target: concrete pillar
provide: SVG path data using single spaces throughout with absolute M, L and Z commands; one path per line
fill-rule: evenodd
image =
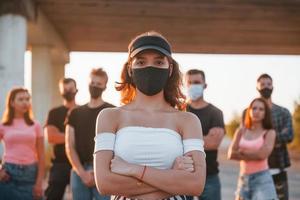
M 62 103 L 58 90 L 58 82 L 60 78 L 64 76 L 64 65 L 69 62 L 69 51 L 66 46 L 65 42 L 61 36 L 53 25 L 44 14 L 41 10 L 38 10 L 36 20 L 28 24 L 28 45 L 32 52 L 32 82 L 33 104 L 34 111 L 37 119 L 44 123 L 49 109 Z
M 52 52 L 53 50 L 51 46 L 43 45 L 33 45 L 32 48 L 32 87 L 31 85 L 32 93 L 32 101 L 34 114 L 36 119 L 38 119 L 41 123 L 45 123 L 48 111 L 55 106 L 62 104 L 62 99 L 59 93 L 58 84 L 60 78 L 64 77 L 65 69 L 65 63 L 61 59 L 54 57 Z
M 12 87 L 19 86 L 24 86 L 24 54 L 26 49 L 27 27 L 26 23 L 26 18 L 20 15 L 10 14 L 0 15 L 0 115 L 2 116 L 4 110 L 5 104 L 5 98 L 8 92 Z
M 53 72 L 51 58 L 51 50 L 49 46 L 41 45 L 32 46 L 32 87 L 31 85 L 32 91 L 32 99 L 33 111 L 36 119 L 40 121 L 44 125 L 47 115 L 47 114 L 52 105 L 53 84 L 52 82 L 53 76 Z
M 52 80 L 53 86 L 52 85 L 53 89 L 52 102 L 52 106 L 57 106 L 62 104 L 62 98 L 59 92 L 58 84 L 60 79 L 64 77 L 65 71 L 65 63 L 61 63 L 55 62 L 57 63 L 53 63 L 53 76 Z

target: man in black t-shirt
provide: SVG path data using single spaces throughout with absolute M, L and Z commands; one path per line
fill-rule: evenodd
M 201 122 L 204 138 L 204 147 L 206 155 L 206 160 L 207 172 L 206 181 L 203 193 L 199 197 L 200 200 L 221 200 L 221 186 L 219 178 L 218 173 L 219 172 L 217 159 L 218 149 L 219 146 L 225 133 L 224 128 L 224 124 L 223 115 L 222 111 L 213 105 L 205 101 L 203 95 L 204 90 L 207 86 L 205 79 L 205 75 L 203 71 L 195 69 L 192 69 L 187 72 L 185 77 L 189 100 L 187 107 L 187 111 L 193 113 L 198 116 L 198 117 Z M 189 200 L 193 199 L 193 197 L 188 197 Z
M 71 166 L 65 153 L 65 121 L 68 114 L 70 110 L 76 106 L 75 100 L 75 96 L 77 92 L 75 80 L 70 78 L 64 78 L 59 81 L 59 91 L 63 98 L 63 105 L 55 108 L 49 111 L 45 127 L 45 131 L 48 138 L 48 142 L 53 145 L 54 155 L 51 161 L 52 165 L 50 169 L 48 184 L 45 194 L 47 200 L 59 200 L 63 199 L 64 194 L 66 186 L 70 183 L 70 176 Z
M 112 107 L 114 106 L 103 101 L 102 96 L 102 92 L 105 90 L 108 79 L 106 72 L 100 68 L 98 69 L 93 69 L 90 75 L 89 91 L 90 93 L 90 101 L 86 104 L 73 109 L 68 119 L 66 130 L 66 152 L 72 166 L 71 179 L 72 196 L 74 200 L 91 200 L 94 198 L 97 200 L 109 200 L 111 197 L 99 194 L 95 186 L 95 182 L 93 172 L 93 157 L 96 120 L 99 112 L 105 108 Z

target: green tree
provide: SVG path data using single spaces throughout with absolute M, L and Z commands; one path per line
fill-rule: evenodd
M 241 120 L 241 116 L 239 114 L 235 113 L 234 112 L 233 118 L 228 122 L 230 123 L 227 123 L 225 127 L 226 129 L 226 134 L 229 138 L 233 138 L 234 134 L 236 130 L 240 125 Z
M 300 101 L 296 102 L 295 103 L 295 109 L 293 115 L 293 121 L 294 135 L 294 139 L 290 146 L 292 149 L 299 150 L 300 152 Z

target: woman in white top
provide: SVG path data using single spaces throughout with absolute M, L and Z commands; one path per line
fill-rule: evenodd
M 156 32 L 147 32 L 136 37 L 129 45 L 129 57 L 123 68 L 121 78 L 122 82 L 117 88 L 121 93 L 123 107 L 106 109 L 100 112 L 97 122 L 97 134 L 95 138 L 95 155 L 94 160 L 96 185 L 101 194 L 115 195 L 114 199 L 186 199 L 185 195 L 200 196 L 205 182 L 205 155 L 203 149 L 202 130 L 201 125 L 197 117 L 191 113 L 179 111 L 183 108 L 184 97 L 180 91 L 181 83 L 181 75 L 178 64 L 171 56 L 171 47 L 165 38 Z

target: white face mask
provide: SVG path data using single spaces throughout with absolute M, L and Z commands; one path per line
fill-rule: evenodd
M 205 84 L 191 84 L 189 88 L 188 89 L 188 97 L 193 101 L 197 100 L 198 98 L 203 97 L 204 85 Z

